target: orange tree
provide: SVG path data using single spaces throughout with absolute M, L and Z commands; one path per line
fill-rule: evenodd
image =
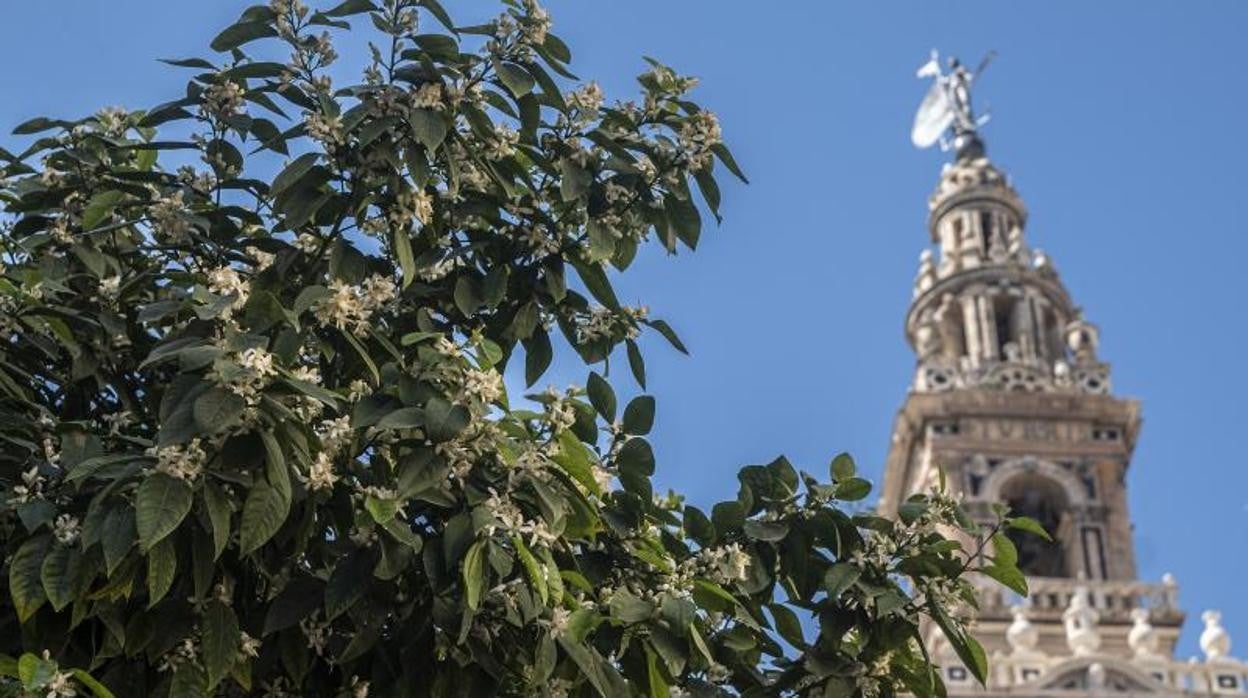
M 0 310 L 0 524 L 5 552 L 0 624 L 0 687 L 18 695 L 531 695 L 933 695 L 944 691 L 918 640 L 920 622 L 937 622 L 969 667 L 982 678 L 985 658 L 958 618 L 973 603 L 965 573 L 979 569 L 1021 590 L 1009 542 L 999 535 L 989 562 L 942 534 L 961 529 L 988 540 L 942 493 L 913 497 L 895 522 L 844 508 L 871 490 L 846 455 L 820 480 L 783 460 L 741 469 L 739 496 L 704 511 L 652 492 L 654 398 L 617 399 L 606 368 L 646 386 L 638 334 L 653 331 L 684 351 L 671 326 L 617 300 L 607 269 L 626 270 L 641 243 L 694 248 L 706 213 L 718 217 L 720 171 L 741 177 L 713 115 L 687 97 L 695 82 L 652 60 L 636 102 L 607 102 L 597 84 L 574 82 L 568 49 L 534 1 L 506 2 L 497 20 L 458 27 L 435 0 L 351 0 L 317 11 L 292 0 L 248 8 L 211 43 L 219 58 L 168 61 L 194 72 L 184 96 L 146 111 L 109 110 L 75 121 L 34 118 L 15 131 L 36 136 L 24 152 L 3 156 Z M 584 389 L 508 396 L 504 373 L 532 386 L 548 368 L 556 345 L 567 346 L 592 368 Z M 328 71 L 349 21 L 372 32 L 367 66 L 358 84 L 334 85 Z M 291 56 L 282 62 L 248 57 L 266 43 Z

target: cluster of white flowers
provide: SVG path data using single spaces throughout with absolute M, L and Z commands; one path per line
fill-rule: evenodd
M 196 638 L 188 636 L 180 643 L 162 656 L 157 668 L 158 672 L 165 673 L 172 672 L 182 665 L 196 662 L 200 653 L 199 644 Z
M 10 502 L 23 503 L 43 498 L 43 487 L 46 481 L 39 471 L 38 466 L 32 466 L 31 468 L 23 472 L 21 478 L 21 483 L 13 486 Z
M 647 306 L 622 306 L 618 312 L 602 306 L 594 306 L 588 315 L 578 318 L 577 337 L 579 342 L 592 342 L 604 339 L 614 339 L 620 336 L 629 339 L 635 339 L 639 334 L 638 323 L 648 316 L 649 311 Z
M 240 659 L 251 658 L 258 658 L 262 644 L 261 640 L 253 637 L 244 631 L 240 631 L 239 647 Z
M 691 169 L 695 171 L 701 171 L 710 165 L 713 156 L 712 147 L 722 143 L 722 132 L 717 117 L 709 111 L 701 111 L 686 118 L 679 132 L 679 143 Z
M 248 300 L 250 291 L 250 281 L 242 277 L 237 270 L 227 265 L 210 270 L 207 274 L 207 287 L 210 292 L 219 296 L 234 296 L 233 302 L 221 314 L 222 320 L 229 320 L 234 311 L 242 308 Z
M 229 80 L 224 80 L 223 82 L 209 86 L 204 93 L 204 100 L 201 106 L 201 111 L 204 116 L 219 120 L 223 120 L 241 113 L 245 108 L 244 90 L 239 84 Z
M 183 165 L 178 168 L 177 172 L 178 180 L 185 185 L 199 192 L 206 194 L 214 190 L 217 185 L 217 179 L 215 174 L 210 171 L 201 171 L 190 165 Z
M 331 490 L 337 482 L 339 478 L 334 469 L 333 454 L 328 451 L 320 451 L 314 458 L 308 469 L 308 474 L 300 477 L 310 490 Z
M 470 369 L 465 372 L 463 384 L 464 393 L 469 400 L 485 404 L 493 403 L 503 395 L 503 384 L 501 376 L 498 372 L 492 369 L 478 370 Z
M 330 294 L 315 305 L 313 309 L 315 316 L 322 327 L 332 326 L 341 330 L 361 334 L 367 331 L 371 318 L 378 310 L 397 296 L 397 287 L 393 281 L 379 275 L 372 275 L 358 286 L 336 279 L 329 284 Z
M 550 426 L 552 431 L 558 433 L 570 427 L 576 420 L 576 412 L 570 400 L 566 398 L 552 387 L 546 390 L 546 394 L 550 399 L 545 404 L 545 417 Z
M 300 621 L 299 626 L 307 640 L 307 647 L 312 650 L 319 656 L 323 656 L 328 643 L 330 632 L 329 624 L 320 620 L 321 614 L 319 608 L 313 615 Z
M 47 682 L 41 690 L 44 690 L 43 698 L 73 698 L 79 695 L 78 690 L 73 681 L 73 676 L 72 672 L 57 671 Z M 50 653 L 45 650 L 44 659 L 47 660 L 50 658 Z
M 418 223 L 422 226 L 427 225 L 433 219 L 434 205 L 434 197 L 422 189 L 407 191 L 402 191 L 396 197 L 395 204 L 388 213 L 387 217 L 395 228 L 399 230 L 407 230 L 412 227 L 413 222 Z
M 62 216 L 59 216 L 52 219 L 47 230 L 50 237 L 56 245 L 67 246 L 73 244 L 73 234 L 70 228 L 68 219 Z
M 543 519 L 528 519 L 517 505 L 512 502 L 509 497 L 501 496 L 491 487 L 489 497 L 481 505 L 493 519 L 494 523 L 488 524 L 482 528 L 486 535 L 493 535 L 500 530 L 509 534 L 527 538 L 527 545 L 535 547 L 539 545 L 549 546 L 558 540 L 558 535 L 550 529 Z
M 600 490 L 607 492 L 611 490 L 615 476 L 611 471 L 599 465 L 595 464 L 592 468 L 592 475 Z
M 96 120 L 99 130 L 106 135 L 116 138 L 123 137 L 128 127 L 127 125 L 128 113 L 126 109 L 114 106 L 105 108 L 96 113 Z
M 683 564 L 692 564 L 695 571 L 718 583 L 723 584 L 741 581 L 747 577 L 750 558 L 749 554 L 742 550 L 737 542 L 727 545 L 703 549 L 694 557 Z
M 488 140 L 486 147 L 485 154 L 488 159 L 497 161 L 512 156 L 515 152 L 516 146 L 519 141 L 519 133 L 506 124 L 497 124 L 494 130 L 493 137 Z
M 309 232 L 299 232 L 294 241 L 294 246 L 302 252 L 306 254 L 315 254 L 321 249 L 323 241 L 319 236 Z
M 259 402 L 261 393 L 279 373 L 275 355 L 265 349 L 258 347 L 250 347 L 232 356 L 228 355 L 218 358 L 208 376 L 219 384 L 245 399 L 247 405 L 254 408 Z M 319 401 L 312 400 L 319 406 Z
M 53 526 L 53 536 L 61 543 L 67 545 L 72 544 L 78 540 L 81 530 L 81 526 L 79 520 L 75 517 L 69 514 L 62 514 L 55 519 Z
M 111 304 L 112 302 L 116 301 L 119 295 L 121 283 L 121 276 L 112 276 L 101 278 L 98 285 L 98 295 L 101 301 Z
M 307 134 L 312 138 L 329 148 L 341 146 L 346 143 L 346 134 L 341 119 L 336 116 L 325 115 L 318 112 L 306 112 L 304 116 L 304 123 Z
M 524 42 L 533 45 L 543 45 L 552 23 L 549 13 L 534 0 L 524 0 L 524 8 L 527 15 L 521 27 L 521 37 Z
M 184 201 L 184 193 L 180 190 L 168 196 L 162 197 L 150 206 L 148 213 L 156 236 L 164 241 L 177 244 L 187 242 L 192 228 L 191 223 L 187 216 L 187 207 Z
M 561 248 L 560 241 L 550 234 L 546 226 L 539 223 L 534 223 L 525 227 L 515 228 L 535 259 L 541 259 L 558 253 Z
M 355 379 L 348 385 L 347 400 L 354 403 L 367 396 L 372 393 L 372 388 L 366 380 L 362 379 Z
M 309 11 L 307 6 L 300 0 L 270 0 L 269 6 L 276 16 L 279 35 L 285 38 L 294 37 L 294 30 L 291 19 L 299 20 L 305 17 Z
M 148 448 L 145 454 L 157 459 L 154 470 L 190 482 L 196 480 L 202 472 L 204 463 L 207 459 L 207 453 L 200 447 L 200 438 L 195 438 L 183 446 L 178 444 Z
M 442 84 L 434 82 L 428 82 L 413 90 L 411 100 L 412 106 L 417 108 L 441 110 L 444 106 Z
M 302 71 L 307 72 L 330 65 L 337 59 L 338 55 L 332 44 L 332 40 L 329 32 L 323 32 L 318 36 L 305 38 L 300 42 L 291 57 L 291 63 Z

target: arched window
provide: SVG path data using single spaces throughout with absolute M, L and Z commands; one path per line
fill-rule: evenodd
M 1039 522 L 1052 537 L 1052 543 L 1035 535 L 1020 531 L 1008 531 L 1007 535 L 1017 548 L 1019 555 L 1019 569 L 1028 576 L 1051 577 L 1071 577 L 1067 563 L 1067 555 L 1060 536 L 1063 516 L 1068 507 L 1068 497 L 1060 484 L 1046 477 L 1029 473 L 1011 479 L 1001 487 L 1001 498 L 1009 507 L 1011 516 L 1027 516 Z

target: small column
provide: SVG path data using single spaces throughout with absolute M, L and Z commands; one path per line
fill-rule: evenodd
M 982 356 L 980 324 L 977 301 L 977 297 L 969 294 L 959 298 L 963 312 L 963 321 L 966 340 L 966 350 L 972 366 L 980 366 Z
M 996 329 L 995 316 L 992 300 L 987 294 L 976 297 L 980 321 L 982 350 L 985 359 L 998 359 L 998 341 Z

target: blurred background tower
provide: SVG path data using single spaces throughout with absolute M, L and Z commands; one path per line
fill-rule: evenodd
M 1245 666 L 1229 657 L 1230 641 L 1216 612 L 1204 613 L 1203 660 L 1178 661 L 1172 656 L 1184 618 L 1171 575 L 1155 582 L 1138 581 L 1125 481 L 1140 425 L 1139 402 L 1113 395 L 1110 368 L 1098 355 L 1099 334 L 1070 296 L 1051 259 L 1027 244 L 1027 209 L 1006 175 L 990 161 L 976 128 L 985 121 L 971 114 L 969 88 L 975 76 L 954 60 L 946 77 L 934 57 L 919 73 L 935 79 L 916 121 L 914 142 L 922 147 L 941 139 L 954 153 L 929 201 L 929 230 L 934 249 L 923 250 L 904 331 L 918 358 L 914 379 L 893 430 L 880 507 L 890 515 L 908 495 L 934 487 L 943 473 L 950 491 L 961 497 L 971 516 L 991 522 L 993 504 L 1007 504 L 1013 513 L 1033 517 L 1052 535 L 1052 543 L 1025 533 L 1011 533 L 1030 586 L 1029 598 L 1019 598 L 984 579 L 974 633 L 992 659 L 988 692 L 979 687 L 933 626 L 929 637 L 952 693 L 1012 696 L 1073 695 L 1104 693 L 1179 695 L 1245 692 Z

